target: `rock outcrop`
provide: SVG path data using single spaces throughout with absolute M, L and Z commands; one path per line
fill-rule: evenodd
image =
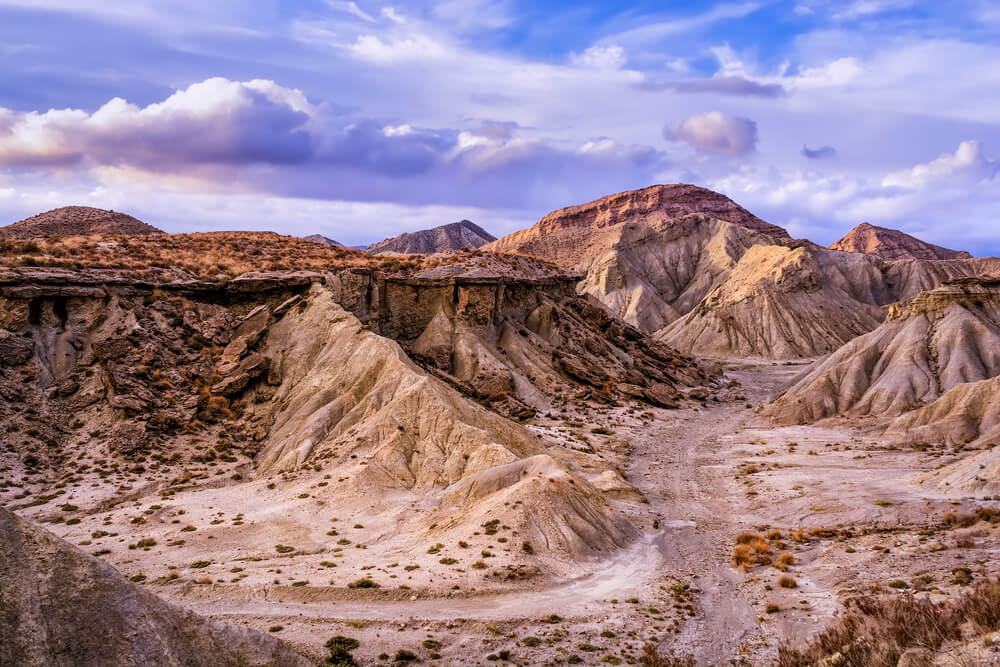
M 429 254 L 447 250 L 476 249 L 497 239 L 472 221 L 463 220 L 461 221 L 411 233 L 407 233 L 380 241 L 367 247 L 365 251 L 371 254 L 388 253 L 411 254 Z
M 905 305 L 893 305 L 885 322 L 872 332 L 852 340 L 827 358 L 817 363 L 766 409 L 765 414 L 782 423 L 807 423 L 834 416 L 871 417 L 884 421 L 939 399 L 943 393 L 965 383 L 982 381 L 1000 375 L 1000 282 L 988 279 L 968 279 L 946 283 L 935 289 L 920 294 Z
M 275 637 L 247 629 L 210 621 L 160 599 L 121 576 L 111 565 L 82 551 L 32 523 L 0 507 L 0 590 L 3 596 L 0 611 L 0 664 L 25 667 L 49 667 L 55 665 L 93 665 L 131 667 L 135 665 L 265 667 L 303 667 L 314 664 Z
M 113 505 L 130 482 L 168 497 L 198 484 L 187 470 L 222 464 L 210 483 L 235 484 L 254 477 L 292 474 L 305 477 L 331 475 L 351 480 L 356 494 L 377 498 L 387 513 L 400 510 L 399 499 L 441 505 L 436 530 L 466 534 L 503 507 L 505 522 L 539 543 L 539 556 L 565 561 L 618 548 L 635 538 L 636 528 L 612 507 L 601 488 L 638 495 L 612 466 L 596 457 L 583 473 L 577 461 L 516 422 L 539 411 L 630 399 L 675 408 L 693 394 L 707 399 L 710 379 L 694 361 L 613 318 L 574 290 L 578 275 L 534 258 L 477 252 L 429 256 L 419 269 L 393 274 L 365 265 L 326 271 L 254 271 L 226 280 L 178 279 L 173 272 L 19 267 L 0 270 L 0 415 L 7 426 L 3 463 L 16 475 L 52 480 L 92 469 L 120 475 L 118 482 L 87 492 L 90 509 Z M 43 512 L 58 494 L 35 499 L 20 495 L 13 508 Z
M 859 225 L 842 238 L 829 247 L 833 250 L 874 255 L 888 260 L 907 259 L 930 260 L 959 259 L 968 259 L 972 257 L 968 252 L 952 250 L 925 242 L 901 231 L 872 225 L 866 222 Z
M 0 228 L 0 238 L 14 238 L 18 239 L 38 237 L 49 235 L 72 236 L 81 236 L 107 234 L 134 235 L 161 234 L 165 232 L 124 213 L 83 206 L 67 206 L 42 213 Z
M 613 400 L 617 398 L 633 398 L 668 407 L 677 407 L 681 389 L 704 385 L 709 379 L 692 359 L 610 317 L 603 309 L 575 294 L 576 275 L 527 257 L 474 254 L 468 261 L 429 268 L 405 277 L 383 276 L 361 271 L 341 273 L 332 283 L 338 301 L 376 331 L 399 342 L 419 362 L 466 393 L 484 401 L 503 413 L 520 418 L 574 399 Z

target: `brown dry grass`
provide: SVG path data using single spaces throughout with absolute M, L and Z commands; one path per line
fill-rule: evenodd
M 963 624 L 982 634 L 1000 629 L 1000 579 L 992 579 L 981 583 L 959 598 L 939 603 L 912 594 L 868 595 L 849 600 L 845 611 L 825 630 L 804 647 L 780 646 L 778 667 L 804 667 L 822 664 L 833 656 L 838 656 L 836 664 L 846 667 L 894 667 L 902 654 L 911 648 L 923 648 L 939 656 L 947 643 L 963 639 Z
M 430 265 L 424 257 L 374 257 L 357 250 L 320 244 L 270 232 L 213 232 L 188 234 L 131 236 L 114 235 L 98 236 L 51 236 L 27 240 L 0 239 L 0 265 L 61 267 L 73 269 L 98 268 L 141 272 L 151 270 L 167 271 L 182 277 L 214 280 L 231 278 L 249 271 L 296 270 L 322 271 L 347 267 L 367 267 L 393 273 L 420 269 Z

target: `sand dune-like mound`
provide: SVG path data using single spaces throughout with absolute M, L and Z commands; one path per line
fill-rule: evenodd
M 733 270 L 744 252 L 754 245 L 772 243 L 771 236 L 734 223 L 700 214 L 693 214 L 678 218 L 654 221 L 633 221 L 605 230 L 601 238 L 603 248 L 574 267 L 584 275 L 579 291 L 593 296 L 625 321 L 647 332 L 657 331 L 691 310 Z
M 995 448 L 972 455 L 934 471 L 917 476 L 913 481 L 917 484 L 947 496 L 960 497 L 994 498 L 1000 494 L 1000 448 Z
M 134 665 L 276 667 L 296 667 L 314 664 L 274 637 L 251 630 L 209 621 L 160 599 L 121 576 L 112 566 L 84 552 L 42 529 L 0 507 L 0 586 L 3 602 L 0 618 L 0 664 L 28 667 L 48 667 L 54 665 L 93 665 L 130 667 Z
M 427 254 L 449 250 L 470 249 L 479 248 L 497 239 L 481 227 L 468 220 L 461 221 L 411 233 L 407 233 L 380 241 L 367 247 L 366 252 L 377 254 L 384 252 L 406 254 Z
M 837 415 L 874 417 L 888 419 L 936 400 L 945 392 L 961 384 L 989 379 L 1000 374 L 1000 282 L 970 279 L 948 283 L 918 296 L 905 305 L 891 308 L 888 319 L 875 330 L 848 343 L 813 368 L 767 408 L 766 414 L 783 423 L 806 423 Z
M 446 511 L 435 519 L 444 531 L 457 530 L 468 525 L 482 525 L 503 508 L 516 507 L 516 512 L 504 512 L 504 523 L 515 523 L 512 527 L 530 543 L 538 546 L 551 554 L 570 559 L 576 559 L 624 547 L 639 534 L 635 527 L 615 514 L 608 503 L 595 488 L 570 474 L 550 456 L 542 454 L 495 467 L 464 479 L 445 490 L 441 504 Z
M 834 250 L 875 255 L 889 260 L 904 259 L 938 260 L 953 259 L 968 259 L 972 257 L 968 252 L 952 250 L 928 243 L 901 231 L 876 226 L 863 222 L 842 238 L 829 247 Z
M 19 239 L 54 235 L 67 236 L 109 234 L 134 235 L 163 234 L 162 230 L 147 224 L 131 216 L 118 212 L 83 206 L 68 206 L 45 212 L 0 228 L 0 238 L 10 238 Z

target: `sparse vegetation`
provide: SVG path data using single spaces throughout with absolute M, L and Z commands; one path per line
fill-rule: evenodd
M 921 648 L 937 654 L 948 642 L 962 639 L 962 626 L 968 623 L 979 632 L 989 632 L 1000 628 L 1000 580 L 994 579 L 981 583 L 964 595 L 948 601 L 936 602 L 912 594 L 872 595 L 848 599 L 845 612 L 804 647 L 780 646 L 778 662 L 779 667 L 804 667 L 819 664 L 836 655 L 840 664 L 851 667 L 894 667 L 909 648 Z

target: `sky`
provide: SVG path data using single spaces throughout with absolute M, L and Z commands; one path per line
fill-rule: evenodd
M 80 204 L 124 211 L 171 232 L 241 229 L 300 235 L 319 233 L 352 245 L 467 218 L 500 235 L 531 225 L 550 210 L 657 183 L 686 182 L 716 190 L 795 236 L 829 245 L 861 221 L 901 229 L 929 241 L 983 255 L 1000 253 L 1000 0 L 756 0 L 724 2 L 594 2 L 587 0 L 252 0 L 91 2 L 87 0 L 0 0 L 0 225 L 61 205 Z

